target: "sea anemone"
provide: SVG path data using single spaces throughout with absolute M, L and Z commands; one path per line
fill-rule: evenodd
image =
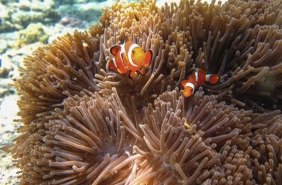
M 206 3 L 183 0 L 178 4 L 174 3 L 157 8 L 155 1 L 143 1 L 139 3 L 125 3 L 118 2 L 110 9 L 105 9 L 100 22 L 85 32 L 77 32 L 60 37 L 48 45 L 38 48 L 33 54 L 25 59 L 26 69 L 23 70 L 23 77 L 14 84 L 22 98 L 19 102 L 21 121 L 24 125 L 19 129 L 20 135 L 9 148 L 21 170 L 21 184 L 211 184 L 282 184 L 282 123 L 281 106 L 282 44 L 282 4 L 278 1 L 247 1 L 231 0 L 224 4 Z M 136 75 L 132 78 L 109 70 L 106 64 L 111 58 L 110 49 L 113 45 L 120 44 L 128 36 L 145 50 L 151 50 L 154 54 L 149 68 L 144 69 L 144 75 Z M 205 85 L 197 89 L 191 97 L 184 97 L 181 88 L 181 81 L 189 76 L 195 68 L 201 68 L 209 72 L 220 75 L 220 82 L 215 85 Z

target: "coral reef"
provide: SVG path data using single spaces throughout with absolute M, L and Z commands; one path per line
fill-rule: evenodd
M 20 31 L 18 37 L 19 35 L 19 38 L 15 44 L 15 47 L 20 47 L 24 45 L 36 42 L 46 43 L 49 37 L 49 36 L 44 30 L 44 29 L 43 25 L 40 24 L 36 24 L 32 23 L 28 25 L 26 29 Z
M 55 22 L 57 22 L 60 18 L 61 17 L 55 9 L 54 11 L 54 5 L 51 1 L 47 2 L 37 1 L 22 1 L 22 3 L 19 3 L 10 1 L 6 3 L 0 3 L 1 17 L 0 31 L 3 32 L 7 32 L 24 29 L 28 24 L 33 23 L 42 23 L 49 24 Z
M 117 2 L 111 9 L 105 9 L 100 22 L 85 32 L 78 31 L 58 38 L 48 45 L 38 48 L 33 54 L 25 59 L 24 75 L 14 84 L 22 96 L 18 103 L 20 120 L 24 125 L 18 130 L 21 134 L 8 149 L 16 160 L 16 164 L 21 170 L 21 184 L 214 184 L 282 184 L 282 119 L 281 110 L 282 40 L 282 5 L 279 0 L 259 1 L 247 1 L 231 0 L 224 4 L 210 4 L 185 0 L 158 8 L 153 0 L 136 3 Z M 108 70 L 106 64 L 112 57 L 110 53 L 111 46 L 121 44 L 127 36 L 145 50 L 152 50 L 154 55 L 150 66 L 144 70 L 144 76 L 138 74 L 132 78 Z M 215 85 L 205 85 L 196 89 L 195 94 L 187 98 L 183 96 L 181 81 L 189 76 L 195 67 L 201 68 L 210 73 L 221 75 L 221 81 Z
M 30 23 L 39 23 L 50 26 L 55 24 L 59 22 L 61 18 L 70 17 L 75 19 L 81 22 L 80 24 L 84 24 L 83 29 L 97 22 L 102 13 L 101 8 L 107 4 L 109 7 L 109 3 L 105 2 L 84 0 L 72 0 L 60 1 L 50 0 L 46 1 L 36 0 L 25 0 L 21 1 L 0 1 L 0 32 L 8 32 L 25 29 Z

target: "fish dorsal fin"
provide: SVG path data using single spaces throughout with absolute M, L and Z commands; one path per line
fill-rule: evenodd
M 182 80 L 181 83 L 184 88 L 185 86 L 185 84 L 189 81 L 187 80 Z
M 113 56 L 116 56 L 119 50 L 120 51 L 121 50 L 121 46 L 120 45 L 116 45 L 112 47 L 111 46 L 110 51 Z
M 127 35 L 125 39 L 124 43 L 127 42 L 131 42 L 131 39 L 129 35 Z

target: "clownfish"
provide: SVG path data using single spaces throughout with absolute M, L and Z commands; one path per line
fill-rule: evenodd
M 184 96 L 187 97 L 191 96 L 194 93 L 195 87 L 204 85 L 206 83 L 204 82 L 209 82 L 211 84 L 215 84 L 219 81 L 220 77 L 216 74 L 207 74 L 205 70 L 197 68 L 187 80 L 182 80 L 181 83 L 184 90 Z
M 115 57 L 108 61 L 107 66 L 109 70 L 123 74 L 127 73 L 127 71 L 130 71 L 129 76 L 132 78 L 134 75 L 137 70 L 142 76 L 144 74 L 141 70 L 142 67 L 147 67 L 150 65 L 153 55 L 153 51 L 149 50 L 145 52 L 143 51 L 142 47 L 141 47 L 135 43 L 132 42 L 129 37 L 127 37 L 125 42 L 124 43 L 120 45 L 116 45 L 112 47 L 111 46 L 110 52 Z

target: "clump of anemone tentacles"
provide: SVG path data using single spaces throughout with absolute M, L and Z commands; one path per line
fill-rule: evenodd
M 247 1 L 231 0 L 223 4 L 210 4 L 185 0 L 158 8 L 153 0 L 136 3 L 117 2 L 111 9 L 105 9 L 100 22 L 85 32 L 77 32 L 61 37 L 49 44 L 39 48 L 30 56 L 25 59 L 26 68 L 23 72 L 23 77 L 14 84 L 22 97 L 19 102 L 21 121 L 24 125 L 19 129 L 20 135 L 9 149 L 16 160 L 16 164 L 21 170 L 21 184 L 278 184 L 282 184 L 282 117 L 280 112 L 282 105 L 282 5 L 280 0 L 256 1 Z M 145 50 L 152 49 L 153 59 L 144 76 L 138 75 L 133 78 L 110 71 L 106 67 L 107 61 L 112 57 L 109 50 L 112 45 L 123 43 L 125 34 Z M 184 97 L 181 88 L 181 81 L 189 76 L 195 67 L 220 75 L 221 79 L 217 85 L 203 85 L 190 97 Z

